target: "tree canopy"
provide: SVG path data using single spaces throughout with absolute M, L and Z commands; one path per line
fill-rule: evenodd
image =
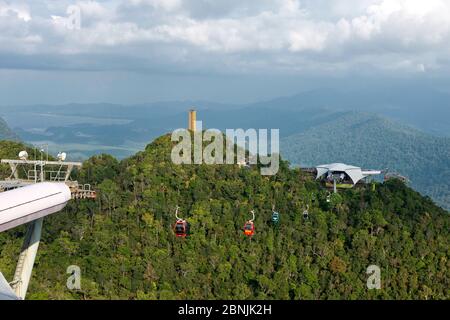
M 257 167 L 241 168 L 236 165 L 176 165 L 171 162 L 170 155 L 173 144 L 167 134 L 157 139 L 143 151 L 120 162 L 108 155 L 95 156 L 86 161 L 77 178 L 84 183 L 93 183 L 99 195 L 96 202 L 83 201 L 70 203 L 63 213 L 45 218 L 43 236 L 29 290 L 28 299 L 450 299 L 450 274 L 449 216 L 447 212 L 399 181 L 393 180 L 381 184 L 342 191 L 327 202 L 328 191 L 307 174 L 283 161 L 277 176 L 261 176 Z M 0 234 L 0 269 L 7 278 L 12 278 L 25 227 L 21 227 Z M 185 239 L 174 237 L 175 207 L 180 205 L 180 215 L 191 224 L 191 235 Z M 71 265 L 80 266 L 82 279 L 80 292 L 66 289 L 66 268 Z M 368 290 L 366 270 L 372 264 L 381 268 L 382 290 Z M 250 210 L 256 211 L 256 233 L 251 239 L 244 236 L 242 230 L 245 221 L 251 218 Z M 275 227 L 271 220 L 273 205 L 280 214 L 280 222 Z M 309 218 L 305 219 L 302 212 L 308 207 Z M 0 151 L 10 145 L 0 141 Z

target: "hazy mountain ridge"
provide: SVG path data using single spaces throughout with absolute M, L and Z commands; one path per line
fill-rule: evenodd
M 338 162 L 344 162 L 368 168 L 381 169 L 388 169 L 399 172 L 409 177 L 412 182 L 412 186 L 421 192 L 432 197 L 441 205 L 450 208 L 450 138 L 435 137 L 410 127 L 402 125 L 379 116 L 351 112 L 347 114 L 302 133 L 282 139 L 282 154 L 294 164 L 309 166 L 325 163 Z
M 274 104 L 284 104 L 291 107 L 306 106 L 313 108 L 327 108 L 334 111 L 347 111 L 352 110 L 362 112 L 368 112 L 381 115 L 416 128 L 431 134 L 450 137 L 450 93 L 439 90 L 431 86 L 417 85 L 397 85 L 386 87 L 379 85 L 371 87 L 362 85 L 362 87 L 346 88 L 342 89 L 330 88 L 325 88 L 313 90 L 301 93 L 294 96 L 276 99 L 265 103 Z
M 4 119 L 0 118 L 0 140 L 10 140 L 17 141 L 19 140 L 19 136 L 14 132 L 10 129 L 8 125 Z

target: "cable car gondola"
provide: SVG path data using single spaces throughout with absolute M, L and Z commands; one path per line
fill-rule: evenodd
M 253 236 L 255 232 L 255 228 L 253 220 L 255 219 L 255 214 L 253 210 L 251 212 L 253 216 L 253 218 L 252 219 L 247 221 L 244 226 L 244 233 L 247 237 L 251 237 Z
M 176 237 L 180 237 L 184 238 L 188 236 L 189 235 L 190 227 L 189 223 L 185 220 L 178 217 L 178 213 L 179 207 L 177 206 L 175 215 L 176 215 L 177 220 L 174 226 L 174 230 Z
M 308 212 L 309 208 L 309 205 L 307 205 L 307 207 L 303 212 L 303 217 L 305 220 L 309 219 L 309 210 Z
M 273 206 L 272 209 L 272 223 L 276 225 L 278 224 L 280 219 L 280 215 L 279 213 L 275 211 L 275 206 Z

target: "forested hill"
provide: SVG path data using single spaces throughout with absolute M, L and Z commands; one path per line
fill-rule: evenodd
M 0 117 L 0 140 L 19 140 L 18 136 L 10 129 L 5 121 Z
M 397 181 L 341 192 L 326 202 L 327 192 L 309 176 L 283 162 L 279 173 L 272 177 L 261 176 L 258 168 L 242 168 L 232 165 L 174 165 L 170 160 L 172 144 L 168 135 L 154 141 L 142 152 L 120 162 L 108 155 L 93 157 L 86 162 L 77 178 L 82 182 L 95 184 L 99 194 L 98 201 L 73 203 L 62 213 L 45 218 L 43 235 L 29 292 L 29 299 L 300 299 L 449 299 L 450 215 L 430 200 Z M 23 227 L 0 234 L 0 268 L 8 280 L 12 278 L 24 231 Z M 180 208 L 180 216 L 190 221 L 192 234 L 188 239 L 176 238 L 173 233 L 174 213 L 177 204 Z M 67 268 L 70 264 L 80 266 L 82 274 L 82 291 L 72 292 L 66 288 Z M 367 290 L 367 266 L 374 264 L 381 268 L 382 290 Z M 246 220 L 250 219 L 250 210 L 256 210 L 256 234 L 251 240 L 243 235 L 242 228 Z M 281 214 L 278 228 L 271 224 L 272 204 Z M 309 219 L 304 219 L 302 213 L 309 204 Z
M 282 139 L 282 152 L 294 164 L 310 166 L 327 163 L 342 162 L 374 169 L 390 169 L 408 177 L 411 181 L 411 186 L 422 193 L 431 197 L 440 205 L 450 209 L 450 138 L 432 136 L 415 129 L 375 115 L 353 112 L 347 112 L 326 123 L 321 124 L 303 132 Z

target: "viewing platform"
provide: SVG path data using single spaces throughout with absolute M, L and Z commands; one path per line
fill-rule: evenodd
M 70 176 L 74 169 L 79 169 L 83 166 L 81 162 L 65 162 L 65 154 L 58 154 L 59 161 L 39 160 L 28 160 L 28 156 L 25 151 L 18 156 L 22 159 L 2 159 L 0 163 L 9 165 L 11 172 L 10 176 L 3 180 L 0 180 L 0 192 L 7 191 L 44 181 L 65 183 L 70 188 L 73 200 L 88 199 L 96 199 L 96 193 L 92 188 L 90 184 L 79 184 L 78 181 L 71 181 Z

